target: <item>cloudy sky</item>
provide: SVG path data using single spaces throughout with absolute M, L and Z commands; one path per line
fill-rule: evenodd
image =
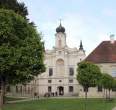
M 59 26 L 59 19 L 62 19 L 62 25 L 65 27 L 67 36 L 67 43 L 69 47 L 75 47 L 79 48 L 79 44 L 81 39 L 83 42 L 84 48 L 86 52 L 87 55 L 101 42 L 104 40 L 109 40 L 110 33 L 111 34 L 116 34 L 116 0 L 18 0 L 25 3 L 28 8 L 29 13 L 29 17 L 31 21 L 34 21 L 38 29 L 38 31 L 43 33 L 43 38 L 45 42 L 45 45 L 46 49 L 52 49 L 53 45 L 54 47 L 55 39 L 55 35 L 54 37 L 56 27 Z

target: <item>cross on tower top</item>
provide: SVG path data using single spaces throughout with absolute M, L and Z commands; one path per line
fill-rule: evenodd
M 62 19 L 59 19 L 60 23 L 61 26 L 61 23 Z

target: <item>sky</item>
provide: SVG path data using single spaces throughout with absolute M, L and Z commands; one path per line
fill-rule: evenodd
M 48 49 L 52 49 L 52 48 L 55 44 L 55 37 L 56 29 L 59 25 L 59 19 L 62 19 L 62 25 L 65 27 L 67 36 L 67 45 L 70 47 L 75 47 L 79 48 L 80 40 L 82 40 L 85 52 L 86 52 L 86 56 L 87 55 L 92 52 L 92 50 L 96 48 L 101 42 L 105 40 L 109 40 L 110 38 L 109 36 L 112 34 L 116 34 L 116 0 L 19 0 L 20 2 L 24 2 L 28 9 L 29 13 L 29 19 L 35 23 L 39 32 L 42 32 L 43 38 L 43 39 L 45 42 L 45 48 Z

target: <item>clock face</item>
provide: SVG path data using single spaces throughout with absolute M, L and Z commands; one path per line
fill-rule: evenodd
M 62 35 L 57 36 L 59 37 L 60 40 L 62 36 Z

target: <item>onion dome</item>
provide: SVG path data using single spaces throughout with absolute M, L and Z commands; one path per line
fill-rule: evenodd
M 56 32 L 59 33 L 60 32 L 64 33 L 65 32 L 65 28 L 61 25 L 61 22 L 59 26 L 59 27 L 56 28 Z

